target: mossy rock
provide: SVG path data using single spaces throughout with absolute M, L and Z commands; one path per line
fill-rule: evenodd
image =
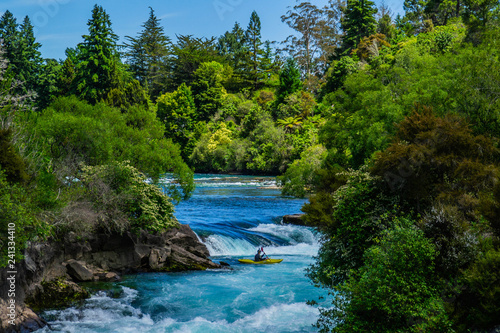
M 89 292 L 84 288 L 73 282 L 67 280 L 63 278 L 59 278 L 51 281 L 43 281 L 41 285 L 43 289 L 34 297 L 26 300 L 26 304 L 35 311 L 39 311 L 43 309 L 53 309 L 66 308 L 77 302 L 90 297 Z

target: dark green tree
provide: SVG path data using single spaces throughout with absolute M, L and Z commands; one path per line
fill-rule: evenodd
M 38 87 L 38 81 L 42 63 L 41 54 L 38 49 L 42 46 L 35 39 L 32 25 L 28 16 L 26 16 L 21 25 L 18 25 L 11 12 L 6 11 L 0 20 L 0 39 L 3 40 L 5 55 L 15 79 L 23 83 L 15 88 L 15 93 L 24 94 L 30 91 L 37 91 Z
M 351 50 L 355 48 L 362 38 L 369 36 L 375 33 L 377 23 L 375 17 L 377 10 L 373 1 L 367 0 L 348 0 L 347 5 L 344 12 L 344 16 L 342 20 L 342 29 L 344 33 L 342 40 L 342 48 L 343 54 L 348 54 Z
M 19 77 L 24 83 L 26 90 L 38 91 L 38 80 L 42 65 L 42 59 L 40 51 L 38 50 L 41 46 L 41 43 L 36 42 L 32 25 L 28 16 L 27 15 L 20 26 L 20 39 L 18 47 L 17 45 L 18 61 L 17 65 L 19 73 Z
M 245 31 L 241 28 L 240 24 L 236 22 L 232 30 L 233 31 L 228 31 L 218 39 L 217 47 L 218 53 L 226 59 L 233 69 L 233 75 L 229 84 L 228 82 L 228 89 L 237 91 L 248 85 L 244 83 L 248 53 L 248 49 L 246 43 Z
M 248 59 L 247 80 L 253 85 L 254 89 L 258 89 L 259 83 L 263 78 L 263 71 L 261 66 L 264 53 L 264 51 L 262 48 L 263 43 L 261 39 L 261 22 L 259 17 L 255 10 L 251 15 L 250 21 L 246 31 L 246 38 L 245 38 L 249 56 Z
M 41 72 L 39 78 L 39 82 L 37 103 L 38 109 L 43 109 L 49 105 L 60 93 L 59 88 L 59 81 L 61 73 L 60 73 L 63 67 L 59 62 L 54 59 L 46 59 L 42 67 Z
M 173 88 L 175 89 L 183 83 L 184 83 L 190 86 L 194 79 L 194 72 L 197 70 L 201 63 L 215 61 L 223 63 L 224 59 L 217 50 L 215 37 L 209 38 L 197 38 L 190 35 L 179 35 L 177 43 L 173 46 L 172 74 Z
M 293 58 L 288 58 L 286 63 L 279 76 L 280 82 L 277 93 L 276 106 L 284 102 L 285 98 L 295 92 L 302 88 L 302 84 L 300 72 L 298 68 L 297 64 Z
M 110 17 L 101 6 L 95 5 L 92 11 L 92 16 L 87 23 L 89 34 L 83 36 L 84 42 L 78 45 L 79 50 L 78 59 L 76 66 L 76 73 L 74 81 L 75 89 L 78 95 L 85 100 L 91 103 L 96 103 L 106 99 L 109 92 L 117 86 L 117 69 L 119 61 L 117 46 L 118 36 L 112 31 Z
M 126 54 L 130 68 L 135 77 L 148 91 L 150 96 L 153 100 L 166 90 L 166 86 L 168 78 L 168 65 L 171 41 L 164 33 L 164 28 L 160 25 L 160 21 L 156 16 L 153 9 L 150 7 L 150 14 L 148 20 L 142 25 L 143 29 L 136 38 L 127 36 L 129 43 L 126 44 L 127 50 Z

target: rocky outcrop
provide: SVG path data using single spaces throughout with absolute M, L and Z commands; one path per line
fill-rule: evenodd
M 62 241 L 39 244 L 30 244 L 25 252 L 25 259 L 16 265 L 15 294 L 13 298 L 9 296 L 9 285 L 4 283 L 9 275 L 7 268 L 0 270 L 0 278 L 2 282 L 0 289 L 1 320 L 0 332 L 31 332 L 45 325 L 44 321 L 33 312 L 48 307 L 65 307 L 75 301 L 88 297 L 88 293 L 75 282 L 89 281 L 116 281 L 120 279 L 119 274 L 138 272 L 162 272 L 193 270 L 203 270 L 209 268 L 221 268 L 209 259 L 209 251 L 187 224 L 160 234 L 152 234 L 142 231 L 137 234 L 128 232 L 122 235 L 93 234 L 83 240 L 70 232 Z M 3 311 L 12 299 L 16 305 L 11 317 L 15 318 L 13 326 L 9 320 L 8 313 Z
M 305 224 L 303 218 L 304 214 L 294 214 L 290 215 L 287 215 L 283 216 L 282 223 L 285 224 L 303 225 L 304 226 Z

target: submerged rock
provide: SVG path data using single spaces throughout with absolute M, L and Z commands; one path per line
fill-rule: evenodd
M 305 224 L 303 218 L 303 216 L 306 214 L 293 214 L 291 215 L 287 215 L 283 216 L 282 223 L 285 224 L 301 225 L 304 226 Z

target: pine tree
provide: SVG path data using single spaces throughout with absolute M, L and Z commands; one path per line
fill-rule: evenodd
M 301 76 L 297 64 L 293 58 L 288 58 L 286 63 L 283 69 L 280 73 L 279 77 L 280 81 L 280 85 L 277 93 L 276 108 L 279 104 L 283 103 L 286 97 L 302 88 Z
M 342 47 L 343 54 L 347 55 L 352 49 L 356 47 L 360 40 L 364 37 L 370 36 L 376 32 L 376 27 L 377 23 L 375 17 L 377 10 L 373 1 L 367 0 L 347 0 L 347 6 L 344 12 L 344 17 L 342 21 L 342 28 L 344 32 Z
M 79 49 L 79 62 L 76 66 L 76 76 L 74 81 L 76 85 L 76 90 L 80 97 L 93 104 L 106 99 L 108 94 L 117 84 L 117 69 L 119 60 L 117 48 L 117 44 L 118 36 L 113 33 L 109 16 L 101 6 L 95 5 L 92 11 L 92 17 L 87 24 L 89 28 L 89 35 L 83 35 L 84 42 L 78 45 Z
M 246 31 L 246 41 L 248 52 L 249 57 L 248 62 L 248 73 L 247 77 L 255 89 L 257 89 L 260 81 L 262 80 L 263 76 L 261 65 L 261 60 L 263 56 L 264 52 L 262 48 L 261 33 L 261 22 L 259 17 L 255 10 L 251 15 L 250 21 L 248 27 Z
M 228 31 L 218 39 L 217 49 L 220 55 L 226 58 L 233 69 L 233 79 L 241 78 L 245 70 L 245 57 L 247 56 L 248 52 L 246 41 L 245 31 L 243 30 L 238 22 L 236 22 L 231 32 Z
M 38 91 L 39 86 L 37 82 L 42 69 L 42 59 L 40 51 L 38 50 L 42 45 L 35 40 L 33 25 L 32 25 L 28 16 L 26 16 L 23 22 L 20 26 L 20 36 L 16 50 L 16 65 L 18 72 L 19 78 L 24 82 L 24 86 L 26 90 Z
M 34 36 L 33 27 L 28 16 L 26 16 L 21 25 L 18 25 L 15 18 L 10 11 L 6 11 L 0 20 L 0 38 L 3 42 L 5 53 L 5 57 L 9 62 L 9 68 L 16 80 L 22 83 L 16 87 L 15 92 L 21 94 L 25 94 L 29 91 L 36 91 L 38 88 L 38 79 L 41 69 L 42 61 L 41 54 L 38 50 L 41 45 L 37 43 Z
M 125 45 L 128 47 L 127 55 L 129 59 L 130 69 L 133 72 L 135 77 L 143 86 L 147 88 L 151 98 L 154 99 L 166 90 L 168 71 L 168 65 L 171 41 L 164 33 L 164 28 L 160 25 L 160 21 L 156 16 L 153 9 L 150 7 L 150 14 L 148 20 L 142 25 L 143 29 L 139 35 L 135 38 L 127 36 L 130 43 Z
M 19 37 L 18 26 L 16 19 L 11 12 L 7 10 L 0 19 L 0 39 L 3 45 L 4 57 L 10 62 L 12 67 L 12 61 L 14 57 L 16 44 Z

